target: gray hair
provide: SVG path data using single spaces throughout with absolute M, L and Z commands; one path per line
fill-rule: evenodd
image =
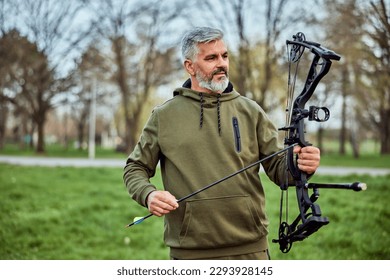
M 187 59 L 194 60 L 199 51 L 198 46 L 199 43 L 208 43 L 217 40 L 223 39 L 224 33 L 220 30 L 215 28 L 207 27 L 196 27 L 185 34 L 182 39 L 182 44 L 181 48 L 183 60 Z

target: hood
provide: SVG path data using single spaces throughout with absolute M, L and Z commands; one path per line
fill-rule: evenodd
M 220 102 L 228 101 L 231 100 L 240 96 L 234 89 L 232 84 L 229 82 L 228 86 L 222 94 L 214 94 L 202 92 L 195 91 L 191 89 L 191 81 L 189 78 L 183 85 L 181 88 L 178 88 L 174 90 L 173 95 L 174 96 L 180 95 L 186 97 L 196 100 L 201 101 L 202 98 L 203 100 L 203 106 L 206 107 L 212 107 L 217 106 L 218 100 L 218 98 Z
M 240 96 L 233 88 L 233 85 L 229 82 L 228 86 L 223 93 L 219 94 L 214 94 L 202 92 L 195 91 L 191 89 L 191 81 L 192 80 L 188 79 L 181 88 L 174 89 L 173 95 L 176 96 L 178 95 L 189 98 L 199 101 L 200 109 L 200 120 L 199 125 L 201 129 L 203 126 L 203 108 L 209 108 L 216 107 L 216 116 L 217 116 L 216 120 L 218 123 L 218 132 L 220 136 L 222 130 L 221 123 L 221 103 L 234 99 Z

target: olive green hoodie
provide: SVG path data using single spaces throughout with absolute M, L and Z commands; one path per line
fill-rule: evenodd
M 154 109 L 133 152 L 129 156 L 124 172 L 125 184 L 132 198 L 145 207 L 148 194 L 157 189 L 148 181 L 155 173 L 156 166 L 160 160 L 163 187 L 178 199 L 189 194 L 255 162 L 264 157 L 282 149 L 278 136 L 277 130 L 257 103 L 238 94 L 230 85 L 230 91 L 217 95 L 197 92 L 185 87 L 176 89 L 173 98 Z M 267 249 L 267 232 L 268 221 L 265 211 L 265 195 L 259 176 L 259 166 L 256 166 L 182 202 L 178 209 L 166 215 L 164 241 L 171 250 L 171 257 L 183 259 L 205 258 L 252 253 Z M 262 163 L 264 170 L 271 179 L 278 184 L 284 180 L 285 168 L 284 153 Z

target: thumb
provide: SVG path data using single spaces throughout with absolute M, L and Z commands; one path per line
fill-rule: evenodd
M 301 152 L 302 148 L 301 146 L 297 145 L 298 146 L 294 146 L 293 153 L 297 154 Z

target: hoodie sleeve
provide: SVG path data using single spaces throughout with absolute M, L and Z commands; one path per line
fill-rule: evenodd
M 258 141 L 259 143 L 260 159 L 270 155 L 274 153 L 283 149 L 283 145 L 279 139 L 278 132 L 277 128 L 275 126 L 265 113 L 264 111 L 260 111 L 259 120 L 257 129 Z M 286 167 L 286 158 L 287 154 L 286 152 L 275 156 L 268 160 L 263 162 L 262 165 L 267 175 L 273 182 L 279 186 L 286 183 L 286 177 L 287 175 L 289 185 L 290 184 L 295 182 Z
M 126 166 L 124 168 L 124 172 L 123 176 L 124 182 L 130 196 L 141 205 L 147 207 L 146 203 L 146 199 L 149 194 L 157 188 L 150 182 L 150 178 L 154 176 L 157 164 L 159 160 L 160 150 L 158 142 L 158 119 L 156 111 L 153 111 L 141 134 L 140 138 L 133 151 L 129 156 L 126 162 Z

